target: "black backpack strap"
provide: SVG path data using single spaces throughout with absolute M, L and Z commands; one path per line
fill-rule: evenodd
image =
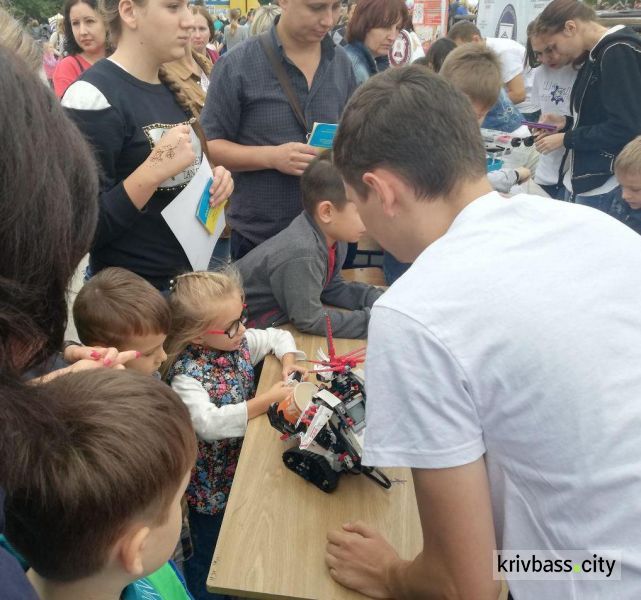
M 77 57 L 76 55 L 72 55 L 74 60 L 75 60 L 80 70 L 80 72 L 81 74 L 85 72 L 86 69 Z
M 271 31 L 267 31 L 259 36 L 260 42 L 276 76 L 285 94 L 297 120 L 307 135 L 309 131 L 305 117 L 300 105 L 298 98 L 294 90 L 290 79 L 282 63 L 277 56 L 274 50 L 271 38 Z

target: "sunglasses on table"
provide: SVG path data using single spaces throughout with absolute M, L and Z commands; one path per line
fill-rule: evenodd
M 233 322 L 227 330 L 209 330 L 205 333 L 209 334 L 220 335 L 227 335 L 230 339 L 234 338 L 237 334 L 241 324 L 244 325 L 248 322 L 248 316 L 247 305 L 243 303 L 243 307 L 240 318 Z
M 519 147 L 522 143 L 526 147 L 531 147 L 535 141 L 533 136 L 522 138 L 512 138 L 510 142 L 511 146 L 515 148 Z

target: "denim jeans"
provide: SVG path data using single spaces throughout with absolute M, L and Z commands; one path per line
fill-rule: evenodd
M 208 266 L 208 270 L 215 271 L 225 267 L 230 264 L 230 238 L 220 238 L 217 242 L 215 246 Z
M 577 196 L 574 201 L 580 204 L 584 204 L 599 209 L 622 222 L 641 235 L 641 209 L 636 210 L 632 209 L 622 198 L 622 188 L 619 186 L 613 190 L 605 194 L 594 196 Z
M 258 245 L 250 240 L 232 229 L 230 241 L 230 250 L 231 260 L 234 261 L 238 260 Z
M 184 562 L 184 573 L 187 586 L 195 600 L 227 600 L 228 596 L 209 593 L 206 589 L 206 582 L 223 519 L 224 513 L 210 515 L 199 513 L 189 507 L 189 522 L 193 551 L 192 557 Z
M 627 225 L 637 233 L 641 234 L 641 209 L 633 209 L 621 198 L 615 199 L 612 205 L 610 214 Z
M 383 259 L 383 267 L 385 279 L 388 285 L 392 285 L 395 281 L 407 271 L 411 265 L 411 263 L 400 263 L 394 256 L 385 251 Z
M 567 191 L 563 185 L 553 184 L 550 185 L 538 184 L 551 198 L 559 200 L 566 200 L 566 195 Z
M 612 208 L 616 201 L 621 199 L 622 191 L 620 185 L 607 193 L 590 196 L 575 195 L 566 190 L 565 196 L 565 200 L 573 203 L 589 206 L 616 217 L 617 216 L 612 214 Z

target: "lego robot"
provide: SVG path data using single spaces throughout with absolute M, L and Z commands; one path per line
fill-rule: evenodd
M 386 489 L 391 487 L 390 481 L 384 473 L 375 468 L 363 466 L 361 462 L 365 424 L 365 410 L 366 398 L 362 373 L 356 366 L 364 361 L 365 347 L 340 357 L 335 355 L 330 320 L 326 317 L 327 334 L 329 357 L 319 351 L 321 360 L 315 361 L 314 372 L 320 382 L 318 391 L 312 395 L 311 400 L 295 422 L 287 418 L 280 404 L 276 403 L 268 409 L 268 417 L 272 426 L 282 433 L 281 440 L 291 440 L 292 447 L 283 453 L 283 460 L 286 467 L 327 493 L 336 489 L 341 473 L 346 472 L 365 475 Z

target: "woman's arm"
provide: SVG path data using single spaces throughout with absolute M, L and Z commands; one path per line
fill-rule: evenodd
M 601 83 L 597 92 L 587 93 L 599 93 L 604 110 L 601 121 L 594 125 L 578 126 L 564 134 L 563 143 L 565 147 L 580 150 L 600 150 L 617 154 L 625 144 L 641 133 L 641 102 L 639 102 L 639 92 L 641 88 L 641 47 L 635 48 L 629 44 L 619 43 L 605 49 L 601 61 Z

